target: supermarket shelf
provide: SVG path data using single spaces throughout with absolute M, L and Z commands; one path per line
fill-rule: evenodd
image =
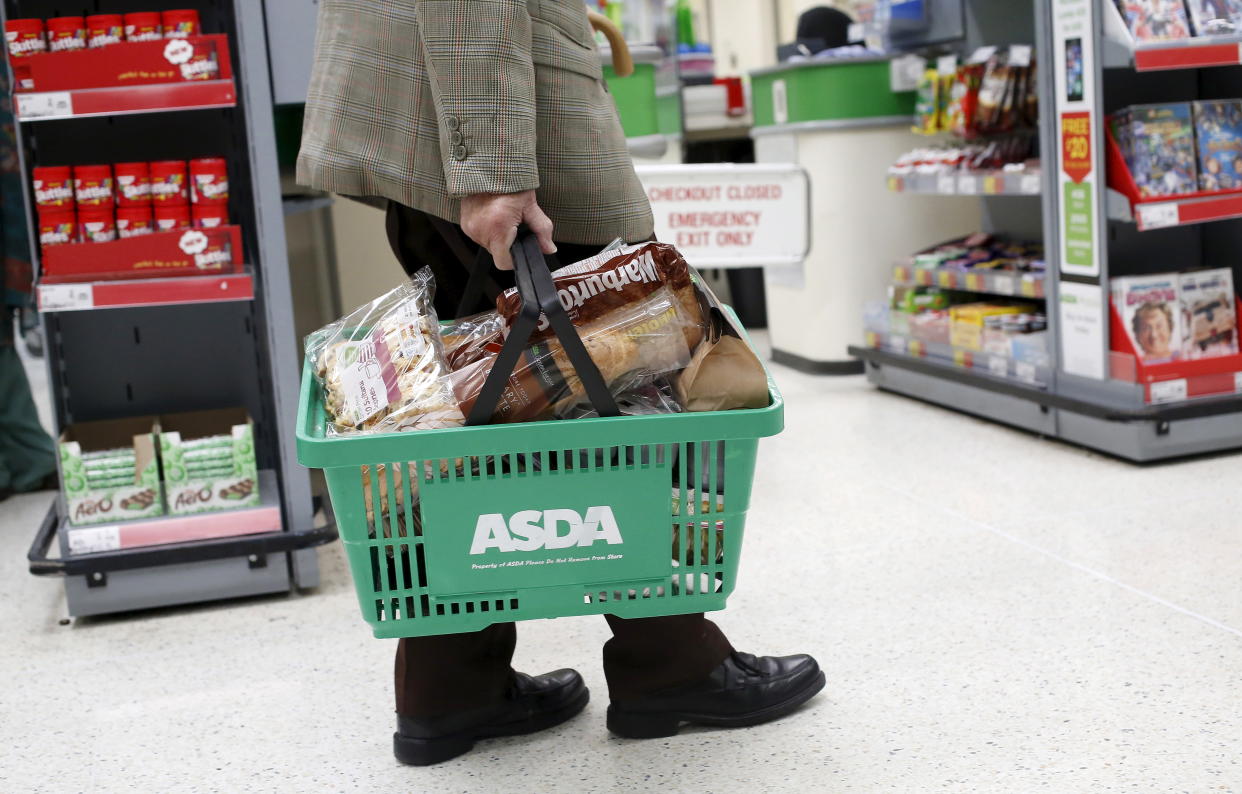
M 217 80 L 44 92 L 14 93 L 18 120 L 23 122 L 143 113 L 166 112 L 200 109 L 234 107 L 237 101 L 237 91 L 233 79 Z
M 1242 36 L 1235 35 L 1195 37 L 1188 39 L 1143 43 L 1139 43 L 1134 40 L 1114 3 L 1102 3 L 1104 30 L 1104 65 L 1109 68 L 1132 68 L 1140 72 L 1192 69 L 1242 65 Z
M 888 186 L 890 191 L 930 195 L 1037 196 L 1041 194 L 1041 176 L 1039 172 L 1027 173 L 987 172 L 989 173 L 888 175 Z
M 1052 373 L 1048 367 L 1015 360 L 1007 356 L 959 348 L 944 344 L 924 341 L 896 334 L 883 334 L 868 330 L 865 335 L 867 346 L 874 350 L 882 350 L 890 354 L 924 360 L 931 366 L 971 371 L 979 376 L 1031 390 L 1042 391 L 1052 382 Z
M 1045 280 L 1043 274 L 996 271 L 965 272 L 941 268 L 918 268 L 908 265 L 895 266 L 893 278 L 894 283 L 907 286 L 934 286 L 949 289 L 956 289 L 985 294 L 1036 299 L 1045 299 Z
M 271 470 L 261 470 L 258 475 L 261 504 L 255 507 L 184 515 L 167 515 L 138 520 L 74 526 L 62 521 L 61 530 L 65 535 L 70 553 L 74 555 L 89 554 L 175 543 L 276 532 L 283 530 L 276 473 Z
M 115 280 L 75 283 L 37 284 L 38 303 L 40 312 L 58 312 L 100 309 L 252 300 L 254 296 L 254 279 L 251 271 L 222 275 L 171 277 L 134 280 Z

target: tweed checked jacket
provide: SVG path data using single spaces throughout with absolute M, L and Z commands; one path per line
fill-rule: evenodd
M 567 243 L 604 244 L 618 237 L 633 243 L 653 235 L 652 211 L 633 169 L 614 103 L 606 88 L 583 0 L 320 0 L 314 68 L 308 94 L 298 173 L 300 183 L 349 196 L 386 198 L 457 223 L 460 197 L 480 193 L 511 193 L 537 188 L 538 203 L 554 222 L 554 239 Z

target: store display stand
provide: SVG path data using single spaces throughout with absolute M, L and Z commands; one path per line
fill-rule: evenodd
M 1037 0 L 1034 8 L 1040 81 L 1043 233 L 1049 268 L 1045 286 L 1055 366 L 1048 383 L 1041 386 L 954 363 L 932 360 L 921 350 L 877 339 L 850 351 L 866 363 L 868 379 L 879 387 L 1135 461 L 1151 461 L 1242 447 L 1242 373 L 1220 371 L 1205 379 L 1195 371 L 1165 371 L 1144 382 L 1133 359 L 1110 346 L 1109 276 L 1188 270 L 1228 258 L 1242 248 L 1242 214 L 1230 196 L 1136 205 L 1115 189 L 1115 175 L 1108 173 L 1104 115 L 1134 103 L 1242 96 L 1238 41 L 1203 39 L 1161 45 L 1135 45 L 1110 0 L 1082 0 L 1072 3 Z M 1086 92 L 1073 102 L 1059 102 L 1057 69 L 1063 69 L 1065 42 L 1078 41 L 1084 47 Z M 1084 160 L 1067 166 L 1062 153 L 1069 150 L 1062 130 L 1082 130 L 1063 121 L 1089 118 Z M 980 15 L 1029 13 L 1029 2 L 984 3 L 978 0 L 968 5 L 968 20 Z M 1095 221 L 1075 228 L 1065 196 L 1078 196 L 1081 210 Z M 1020 199 L 982 197 L 987 213 L 999 202 Z M 1005 43 L 1001 40 L 974 40 L 968 35 L 967 46 Z M 1069 239 L 1077 248 L 1073 257 L 1066 254 Z
M 331 519 L 317 527 L 308 472 L 296 463 L 293 434 L 299 386 L 300 356 L 295 335 L 273 119 L 266 24 L 262 3 L 183 0 L 162 5 L 198 9 L 204 30 L 224 35 L 231 49 L 232 88 L 207 95 L 199 104 L 181 86 L 170 89 L 167 103 L 151 102 L 152 88 L 141 91 L 142 106 L 107 108 L 76 114 L 62 106 L 43 112 L 39 103 L 18 103 L 18 138 L 24 181 L 35 164 L 141 161 L 221 155 L 229 161 L 232 222 L 240 228 L 247 271 L 220 284 L 190 284 L 173 277 L 120 283 L 129 289 L 124 300 L 105 302 L 81 285 L 62 285 L 51 302 L 40 284 L 53 410 L 58 430 L 74 422 L 240 405 L 254 418 L 256 454 L 265 501 L 280 512 L 270 532 L 75 554 L 70 548 L 62 498 L 55 500 L 29 552 L 31 573 L 64 575 L 69 614 L 81 616 L 315 587 L 319 579 L 316 547 L 337 538 Z M 40 0 L 5 0 L 4 18 L 57 16 L 57 4 Z M 100 2 L 98 12 L 133 11 L 126 3 Z M 28 213 L 35 241 L 32 197 L 28 197 Z M 58 543 L 59 558 L 48 553 Z M 100 284 L 104 293 L 118 285 Z

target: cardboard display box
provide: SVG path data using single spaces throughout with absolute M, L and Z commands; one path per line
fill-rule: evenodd
M 253 423 L 244 408 L 236 408 L 163 415 L 159 419 L 161 463 L 169 510 L 174 515 L 256 506 L 260 503 L 259 482 L 255 454 Z
M 73 526 L 160 516 L 165 513 L 155 447 L 156 419 L 150 416 L 79 423 L 66 427 L 59 440 L 62 480 L 68 518 Z M 91 454 L 111 450 L 132 450 L 132 467 L 126 455 L 99 459 Z

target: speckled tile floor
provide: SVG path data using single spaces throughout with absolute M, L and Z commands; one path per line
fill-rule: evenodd
M 315 592 L 69 623 L 58 583 L 26 575 L 23 555 L 48 495 L 23 496 L 0 505 L 0 792 L 188 791 L 639 792 L 651 791 L 1242 792 L 1242 455 L 1141 468 L 872 390 L 859 378 L 819 379 L 777 370 L 788 401 L 788 432 L 764 444 L 739 589 L 719 621 L 739 647 L 765 652 L 813 651 L 828 671 L 826 692 L 783 722 L 734 732 L 687 731 L 673 739 L 637 743 L 608 737 L 603 724 L 606 696 L 597 656 L 607 633 L 602 619 L 543 621 L 521 626 L 517 665 L 532 672 L 566 664 L 581 669 L 597 697 L 580 718 L 542 735 L 489 742 L 456 761 L 425 770 L 399 767 L 390 756 L 392 641 L 374 641 L 359 620 L 339 546 L 323 552 L 323 585 Z

